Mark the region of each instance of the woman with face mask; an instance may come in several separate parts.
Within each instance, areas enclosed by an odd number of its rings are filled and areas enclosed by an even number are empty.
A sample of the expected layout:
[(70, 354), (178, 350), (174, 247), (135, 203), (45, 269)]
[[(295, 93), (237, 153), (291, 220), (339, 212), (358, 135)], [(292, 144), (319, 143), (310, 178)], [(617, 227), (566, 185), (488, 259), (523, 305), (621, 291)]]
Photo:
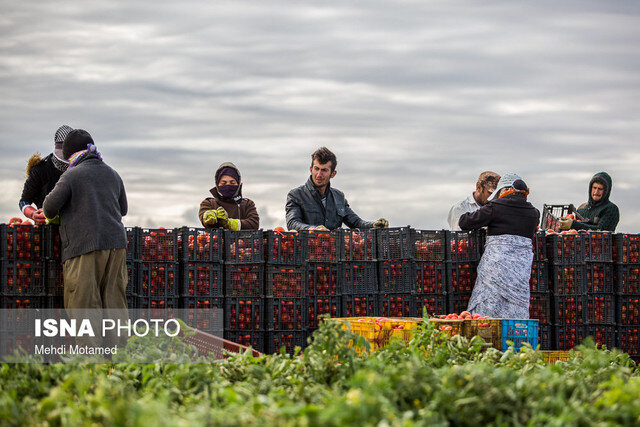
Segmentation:
[(215, 172), (215, 187), (210, 190), (213, 197), (208, 197), (200, 203), (199, 216), (200, 220), (204, 227), (222, 227), (233, 231), (244, 230), (257, 230), (259, 226), (259, 216), (253, 201), (242, 197), (242, 190), (241, 175), (238, 169), (233, 163), (225, 162)]

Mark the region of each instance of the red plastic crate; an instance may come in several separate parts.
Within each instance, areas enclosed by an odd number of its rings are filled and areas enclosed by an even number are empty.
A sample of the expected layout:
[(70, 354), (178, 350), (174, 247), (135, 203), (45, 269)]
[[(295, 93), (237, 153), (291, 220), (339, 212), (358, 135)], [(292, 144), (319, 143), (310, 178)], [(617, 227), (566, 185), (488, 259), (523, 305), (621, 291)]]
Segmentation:
[(620, 325), (640, 325), (640, 293), (635, 295), (619, 295), (617, 298), (617, 306), (616, 310), (617, 322)]
[(445, 269), (445, 264), (438, 262), (421, 262), (419, 261), (415, 263), (416, 265), (416, 292), (420, 294), (440, 294), (444, 295), (445, 291), (446, 278)]
[(374, 316), (379, 315), (379, 309), (377, 304), (378, 298), (378, 294), (371, 294), (367, 295), (342, 295), (342, 317)]
[(530, 292), (548, 292), (549, 288), (548, 279), (548, 264), (545, 262), (540, 262), (534, 261), (532, 264), (530, 280)]
[(0, 229), (0, 257), (6, 261), (29, 260), (39, 260), (43, 258), (44, 254), (44, 249), (42, 227), (29, 225), (13, 225), (1, 224)]
[(630, 294), (635, 295), (640, 294), (640, 265), (636, 264), (631, 265), (620, 265), (616, 266), (616, 283), (615, 287), (618, 294)]
[(142, 261), (165, 262), (179, 262), (177, 235), (176, 229), (166, 229), (162, 228), (154, 229), (148, 229), (144, 228), (139, 230), (139, 237), (138, 237), (140, 257)]
[(580, 295), (566, 295), (554, 297), (554, 321), (559, 325), (581, 325), (586, 324), (587, 310), (586, 296)]
[(585, 260), (585, 233), (580, 233), (576, 234), (551, 234), (546, 237), (547, 247), (547, 256), (552, 259), (554, 264), (583, 264)]
[(446, 252), (445, 248), (446, 244), (446, 232), (443, 230), (438, 230), (434, 231), (430, 230), (419, 230), (411, 229), (411, 235), (413, 244), (414, 258), (417, 261), (440, 262), (444, 261), (446, 258)]
[(436, 315), (447, 314), (446, 297), (444, 294), (431, 294), (419, 293), (415, 294), (416, 316), (422, 318), (424, 314), (431, 315)]
[(363, 230), (353, 229), (341, 229), (342, 235), (342, 250), (340, 256), (340, 261), (375, 261), (377, 258), (375, 229), (367, 229)]
[(531, 292), (530, 295), (529, 318), (539, 320), (540, 324), (544, 324), (552, 322), (551, 315), (551, 309), (550, 294), (546, 292)]
[(617, 330), (616, 347), (623, 351), (627, 353), (631, 356), (637, 358), (640, 354), (640, 325), (633, 326), (619, 326)]
[(587, 322), (590, 324), (615, 324), (615, 309), (614, 296), (611, 294), (588, 294), (586, 298), (587, 302)]
[(266, 295), (269, 297), (283, 297), (300, 298), (306, 296), (306, 272), (304, 267), (288, 266), (278, 266), (268, 265), (266, 273)]
[[(225, 311), (224, 309), (225, 320), (224, 327), (225, 331), (232, 330), (264, 330), (263, 314), (265, 310), (265, 300), (261, 297), (227, 297), (225, 300)], [(239, 343), (245, 345), (244, 343)]]
[(337, 296), (317, 296), (311, 297), (311, 296), (307, 298), (308, 314), (308, 327), (310, 331), (319, 327), (320, 315), (327, 314), (334, 318), (336, 317), (340, 317), (341, 307), (341, 297)]
[(327, 296), (332, 296), (339, 295), (340, 293), (338, 266), (337, 264), (329, 263), (307, 263), (307, 295), (312, 296), (320, 295)]
[(585, 261), (590, 262), (612, 262), (612, 248), (613, 242), (611, 233), (607, 231), (588, 231), (585, 236), (585, 249), (586, 247)]
[(380, 312), (381, 316), (390, 317), (416, 317), (415, 294), (411, 293), (382, 293), (379, 298)]
[(223, 269), (223, 265), (218, 263), (204, 262), (187, 262), (182, 265), (182, 284), (180, 292), (180, 296), (191, 297), (221, 297), (224, 295), (223, 290), (223, 282), (224, 278)]
[(45, 278), (45, 267), (47, 265), (40, 261), (27, 260), (5, 261), (0, 264), (2, 273), (0, 291), (3, 295), (9, 296), (16, 295), (23, 295), (42, 296), (46, 295)]
[(341, 294), (363, 294), (378, 293), (378, 288), (377, 263), (369, 261), (363, 261), (359, 262), (344, 262), (338, 265), (340, 289)]
[(306, 254), (306, 260), (310, 262), (338, 262), (340, 251), (339, 245), (341, 244), (340, 238), (341, 234), (340, 230), (329, 231), (313, 230), (303, 231), (304, 245), (305, 243), (304, 250)]
[(272, 264), (280, 264), (295, 265), (299, 266), (304, 265), (306, 257), (305, 235), (296, 231), (285, 232), (269, 230), (264, 232), (264, 245), (266, 262)]
[(475, 284), (477, 273), (477, 262), (471, 262), (467, 263), (446, 263), (447, 273), (447, 293), (452, 294), (465, 293), (469, 293), (472, 291)]
[(635, 234), (622, 233), (613, 235), (613, 261), (622, 264), (640, 264), (640, 234)]
[(214, 262), (218, 263), (223, 261), (223, 229), (215, 228), (197, 228), (183, 227), (178, 230), (178, 238), (179, 256), (182, 261), (189, 262)]
[(162, 262), (143, 262), (139, 264), (141, 280), (137, 295), (143, 297), (168, 297), (170, 298), (179, 296), (179, 265), (176, 263)]
[(615, 335), (616, 331), (614, 325), (601, 325), (596, 324), (592, 325), (588, 325), (586, 328), (585, 338), (591, 336), (599, 347), (604, 345), (608, 349), (612, 349), (615, 345)]
[(588, 293), (614, 293), (614, 281), (613, 266), (608, 263), (592, 263), (590, 262), (586, 264), (586, 288)]
[(553, 290), (554, 295), (567, 295), (586, 294), (586, 273), (584, 265), (572, 265), (556, 265), (552, 266)]
[(264, 295), (264, 264), (225, 264), (225, 287), (225, 296), (229, 297), (248, 296), (253, 296), (258, 297)]
[(307, 310), (305, 298), (266, 298), (266, 329), (271, 330), (301, 330), (307, 328), (306, 313)]

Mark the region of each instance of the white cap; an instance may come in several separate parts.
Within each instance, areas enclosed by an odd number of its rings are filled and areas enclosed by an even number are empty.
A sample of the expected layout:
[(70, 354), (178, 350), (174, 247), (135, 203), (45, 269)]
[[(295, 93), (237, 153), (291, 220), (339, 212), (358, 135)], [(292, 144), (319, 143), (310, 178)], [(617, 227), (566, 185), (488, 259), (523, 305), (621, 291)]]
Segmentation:
[(494, 192), (489, 196), (488, 201), (493, 200), (499, 193), (501, 189), (506, 188), (512, 187), (514, 182), (517, 180), (523, 180), (520, 176), (514, 173), (507, 173), (502, 175), (498, 183)]

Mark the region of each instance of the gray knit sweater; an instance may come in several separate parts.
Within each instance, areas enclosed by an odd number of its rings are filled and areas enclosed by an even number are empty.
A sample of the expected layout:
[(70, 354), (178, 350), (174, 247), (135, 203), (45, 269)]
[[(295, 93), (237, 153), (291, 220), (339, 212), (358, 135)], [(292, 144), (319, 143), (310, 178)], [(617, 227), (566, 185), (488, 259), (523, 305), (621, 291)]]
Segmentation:
[(127, 248), (126, 232), (121, 220), (128, 210), (127, 200), (123, 182), (117, 172), (103, 162), (94, 154), (89, 154), (76, 165), (63, 173), (53, 190), (45, 198), (43, 206), (44, 213), (47, 218), (54, 218), (58, 213), (60, 217), (60, 233), (62, 248), (62, 261), (98, 250)]

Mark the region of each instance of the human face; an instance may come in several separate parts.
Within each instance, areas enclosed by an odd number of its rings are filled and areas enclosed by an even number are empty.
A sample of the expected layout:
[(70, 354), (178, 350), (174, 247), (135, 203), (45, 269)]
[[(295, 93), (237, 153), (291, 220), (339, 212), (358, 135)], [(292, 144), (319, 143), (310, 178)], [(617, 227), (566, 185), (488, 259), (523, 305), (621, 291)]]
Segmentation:
[(324, 189), (329, 183), (331, 178), (332, 178), (336, 175), (337, 171), (332, 171), (331, 169), (332, 163), (328, 162), (324, 164), (320, 164), (317, 160), (313, 160), (313, 164), (310, 168), (310, 172), (314, 183), (317, 187)]
[(238, 185), (237, 181), (233, 178), (229, 176), (225, 175), (224, 175), (222, 176), (221, 176), (218, 183), (218, 187), (224, 186), (227, 185)]
[(595, 181), (592, 185), (591, 190), (591, 198), (595, 201), (597, 202), (601, 200), (604, 194), (605, 186), (600, 183), (596, 182)]
[(486, 184), (477, 184), (476, 191), (474, 195), (476, 200), (480, 205), (484, 205), (487, 203), (488, 199), (495, 190), (495, 187), (485, 183)]

